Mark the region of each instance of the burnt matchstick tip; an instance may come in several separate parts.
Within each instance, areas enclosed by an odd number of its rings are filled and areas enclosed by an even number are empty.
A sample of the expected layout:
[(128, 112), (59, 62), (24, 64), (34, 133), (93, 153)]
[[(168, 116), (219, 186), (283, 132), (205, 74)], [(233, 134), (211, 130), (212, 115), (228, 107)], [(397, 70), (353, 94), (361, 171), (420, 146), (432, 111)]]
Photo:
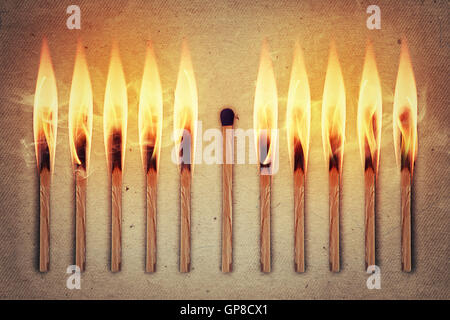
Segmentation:
[(44, 169), (46, 169), (50, 171), (50, 152), (49, 147), (45, 140), (40, 143), (39, 154), (39, 171), (41, 171)]
[(154, 151), (154, 146), (147, 146), (145, 147), (146, 155), (146, 168), (147, 172), (151, 169), (155, 170), (156, 172), (157, 168), (157, 164), (156, 157), (153, 155)]
[(303, 171), (304, 171), (305, 163), (303, 148), (301, 144), (302, 143), (296, 143), (294, 149), (294, 171), (298, 170), (299, 169)]
[(374, 166), (371, 155), (369, 155), (365, 157), (364, 169), (366, 172), (369, 168), (370, 169), (374, 170)]
[(340, 160), (338, 155), (334, 155), (330, 157), (329, 164), (329, 171), (330, 171), (334, 168), (338, 171), (340, 171)]
[(112, 169), (117, 168), (122, 169), (122, 162), (121, 164), (122, 158), (122, 149), (121, 151), (122, 145), (122, 137), (120, 132), (115, 132), (112, 134), (111, 141), (111, 161), (112, 165), (111, 167)]
[(233, 110), (229, 108), (226, 108), (221, 111), (220, 115), (222, 126), (228, 126), (233, 125), (235, 115)]
[(86, 136), (82, 136), (76, 145), (76, 150), (77, 156), (80, 162), (79, 167), (81, 166), (82, 167), (85, 169), (86, 169)]

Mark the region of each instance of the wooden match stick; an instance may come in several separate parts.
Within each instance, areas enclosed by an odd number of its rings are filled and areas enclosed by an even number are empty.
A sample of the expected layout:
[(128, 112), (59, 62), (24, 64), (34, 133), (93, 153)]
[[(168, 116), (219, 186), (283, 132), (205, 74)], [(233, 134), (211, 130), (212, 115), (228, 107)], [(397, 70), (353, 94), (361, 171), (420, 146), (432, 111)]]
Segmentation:
[(305, 187), (305, 160), (303, 148), (301, 142), (295, 139), (294, 140), (294, 228), (295, 226), (294, 235), (294, 267), (296, 272), (304, 272), (305, 270), (304, 236), (304, 211), (305, 201), (304, 197)]
[(227, 108), (222, 110), (220, 116), (222, 125), (223, 147), (223, 164), (222, 168), (223, 174), (223, 182), (222, 186), (223, 192), (223, 200), (222, 204), (223, 208), (222, 221), (222, 272), (232, 272), (232, 252), (233, 248), (232, 243), (232, 193), (233, 181), (232, 177), (233, 173), (233, 164), (234, 136), (233, 132), (234, 114), (233, 110)]
[[(39, 68), (34, 99), (33, 116), (33, 127), (36, 157), (36, 161), (39, 177), (39, 272), (49, 272), (50, 256), (50, 193), (52, 178), (53, 164), (55, 153), (57, 130), (58, 111), (56, 82), (50, 56), (47, 39), (43, 37)], [(13, 272), (18, 270), (12, 270)]]
[(190, 165), (182, 164), (180, 178), (180, 193), (181, 203), (180, 246), (180, 272), (186, 273), (190, 271), (191, 257), (191, 234), (190, 230), (191, 208), (191, 183), (192, 177), (191, 172)]
[(80, 269), (80, 271), (84, 271), (86, 266), (86, 195), (87, 177), (86, 170), (83, 166), (78, 166), (75, 171), (76, 205), (76, 252), (75, 254), (76, 264)]
[(111, 169), (112, 167), (111, 176), (111, 218), (112, 216), (111, 225), (111, 272), (117, 272), (121, 270), (121, 248), (122, 214), (122, 141), (121, 132), (113, 132), (111, 139)]
[[(156, 163), (157, 162), (153, 161), (148, 168), (146, 176), (147, 176), (147, 218), (146, 237), (147, 241), (146, 250), (146, 272), (156, 272), (156, 215), (157, 193), (157, 176)], [(151, 148), (151, 152), (148, 152), (147, 156), (152, 160), (151, 156), (153, 153), (153, 148)]]
[(270, 138), (265, 131), (259, 136), (259, 147), (258, 147), (260, 166), (260, 220), (261, 218), (260, 225), (261, 229), (260, 236), (260, 247), (261, 253), (260, 257), (261, 265), (261, 271), (265, 273), (271, 272), (271, 197), (272, 167), (272, 158), (267, 155), (270, 149)]
[(45, 166), (41, 166), (40, 173), (40, 247), (39, 270), (41, 272), (46, 272), (49, 270), (50, 254), (49, 250), (50, 244), (50, 231), (49, 227), (50, 211), (50, 194), (51, 174), (50, 169)]
[(261, 221), (261, 240), (260, 244), (261, 248), (261, 271), (267, 273), (271, 272), (271, 238), (270, 234), (271, 224), (271, 219), (270, 215), (271, 211), (271, 185), (272, 175), (268, 174), (263, 174), (266, 168), (261, 167), (260, 182), (260, 199)]
[(401, 257), (402, 271), (406, 272), (410, 272), (412, 268), (411, 257), (411, 178), (412, 180), (410, 169), (406, 166), (401, 169), (401, 230), (401, 244), (402, 252)]
[(375, 204), (376, 184), (376, 180), (374, 170), (371, 166), (366, 166), (365, 173), (365, 271), (370, 266), (376, 265), (375, 256)]
[(338, 170), (335, 166), (331, 166), (329, 173), (329, 213), (330, 223), (329, 246), (329, 255), (330, 271), (335, 272), (340, 272), (340, 264), (339, 241), (339, 226), (340, 204), (340, 175)]
[(121, 232), (122, 226), (121, 222), (122, 218), (122, 172), (120, 168), (116, 167), (112, 170), (111, 182), (112, 208), (112, 224), (111, 253), (111, 272), (117, 272), (121, 270)]
[(294, 244), (295, 250), (294, 263), (296, 272), (304, 272), (305, 270), (304, 240), (304, 195), (305, 187), (304, 189), (305, 180), (304, 171), (300, 168), (296, 168), (294, 172), (294, 218), (295, 232), (294, 237), (295, 239)]

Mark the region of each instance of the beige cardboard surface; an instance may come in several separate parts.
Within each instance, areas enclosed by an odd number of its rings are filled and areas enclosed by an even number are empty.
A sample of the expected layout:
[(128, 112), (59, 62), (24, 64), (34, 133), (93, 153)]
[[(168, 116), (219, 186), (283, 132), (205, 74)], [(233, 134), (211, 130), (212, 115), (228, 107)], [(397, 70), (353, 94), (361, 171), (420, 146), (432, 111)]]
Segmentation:
[[(449, 164), (448, 17), (449, 8), (447, 1), (203, 1), (78, 1), (82, 11), (82, 30), (66, 29), (66, 9), (73, 1), (39, 1), (1, 1), (0, 68), (0, 298), (205, 299), (336, 299), (449, 298)], [(261, 274), (259, 263), (259, 179), (256, 165), (235, 165), (234, 177), (234, 272), (228, 275), (220, 272), (221, 188), (221, 166), (200, 164), (195, 167), (192, 197), (192, 271), (188, 274), (178, 273), (179, 213), (179, 180), (176, 166), (171, 162), (173, 97), (183, 37), (189, 43), (199, 95), (199, 117), (204, 129), (220, 128), (219, 113), (223, 105), (232, 105), (239, 117), (236, 126), (243, 129), (252, 128), (253, 101), (261, 44), (265, 37), (269, 43), (278, 85), (280, 141), (280, 168), (273, 181), (272, 216), (273, 273)], [(66, 268), (74, 262), (74, 190), (68, 139), (67, 119), (69, 92), (78, 35), (83, 38), (94, 90), (94, 125), (87, 205), (87, 271), (82, 275), (81, 290), (68, 290)], [(357, 100), (367, 38), (372, 38), (383, 89), (383, 124), (377, 211), (377, 252), (381, 275), (381, 290), (367, 290), (364, 266), (364, 184), (356, 132)], [(419, 129), (419, 152), (415, 170), (413, 202), (414, 270), (409, 274), (400, 272), (400, 175), (395, 163), (392, 129), (392, 103), (402, 35), (407, 37), (418, 89)], [(32, 110), (42, 36), (48, 36), (58, 87), (59, 101), (59, 122), (51, 208), (51, 270), (46, 275), (37, 272), (38, 232), (38, 184), (33, 143)], [(119, 274), (109, 272), (110, 205), (102, 122), (103, 100), (112, 39), (118, 40), (128, 86), (129, 104), (129, 124), (124, 176), (123, 213), (123, 268)], [(137, 131), (137, 107), (146, 43), (149, 38), (153, 41), (164, 92), (164, 123), (158, 195), (158, 260), (156, 274), (144, 274), (145, 234), (145, 180), (141, 165)], [(347, 90), (347, 115), (341, 231), (342, 272), (335, 274), (328, 272), (328, 186), (327, 165), (323, 158), (320, 120), (322, 95), (329, 45), (334, 37)], [(311, 87), (312, 105), (311, 143), (306, 194), (306, 241), (307, 271), (302, 275), (293, 272), (293, 183), (287, 152), (285, 125), (286, 101), (294, 43), (297, 39), (303, 49)], [(368, 30), (366, 9), (372, 3), (381, 7), (381, 30)]]

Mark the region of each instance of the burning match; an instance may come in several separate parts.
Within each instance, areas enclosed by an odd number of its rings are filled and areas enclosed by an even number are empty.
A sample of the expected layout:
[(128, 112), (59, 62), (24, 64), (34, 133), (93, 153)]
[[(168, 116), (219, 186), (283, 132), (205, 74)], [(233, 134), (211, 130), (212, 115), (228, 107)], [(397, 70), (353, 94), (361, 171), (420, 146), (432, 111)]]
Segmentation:
[(88, 167), (91, 145), (92, 130), (93, 110), (93, 97), (91, 84), (87, 65), (82, 43), (79, 40), (78, 44), (69, 104), (69, 141), (72, 158), (75, 181), (76, 213), (76, 251), (75, 256), (76, 264), (82, 272), (85, 270), (86, 260), (86, 191)]
[(267, 273), (271, 271), (271, 238), (270, 231), (271, 193), (271, 186), (276, 147), (277, 137), (277, 113), (278, 105), (276, 84), (268, 44), (264, 41), (261, 54), (261, 58), (256, 86), (254, 109), (254, 124), (256, 148), (259, 162), (260, 176), (260, 200), (261, 222), (261, 240), (260, 244), (261, 256), (261, 271)]
[(163, 111), (163, 102), (161, 84), (155, 57), (150, 42), (147, 48), (147, 52), (139, 103), (139, 134), (143, 166), (146, 174), (147, 188), (147, 212), (146, 216), (147, 220), (146, 237), (147, 241), (146, 250), (146, 272), (156, 272), (156, 223), (157, 201), (157, 176), (159, 164), (159, 158), (161, 142)]
[(52, 174), (54, 166), (55, 153), (57, 129), (57, 115), (58, 107), (56, 83), (47, 41), (44, 37), (42, 45), (40, 63), (34, 100), (33, 121), (34, 140), (38, 171), (40, 179), (40, 241), (39, 272), (46, 272), (49, 270), (50, 255), (49, 249), (50, 243), (50, 189)]
[(180, 208), (181, 212), (180, 235), (180, 272), (189, 272), (191, 263), (191, 234), (190, 230), (191, 208), (191, 186), (194, 162), (195, 147), (196, 127), (198, 112), (198, 104), (197, 89), (189, 51), (186, 42), (183, 42), (181, 61), (175, 93), (174, 110), (174, 132), (175, 150), (179, 150), (178, 161), (180, 172)]
[(382, 101), (381, 86), (376, 65), (372, 44), (369, 43), (367, 49), (362, 77), (358, 104), (357, 127), (362, 162), (364, 170), (365, 184), (365, 271), (370, 266), (376, 265), (375, 244), (376, 183), (378, 174), (379, 154), (381, 139), (382, 113)]
[(286, 117), (287, 121), (287, 137), (290, 160), (293, 167), (294, 175), (294, 244), (295, 249), (294, 256), (294, 266), (296, 272), (305, 272), (304, 234), (304, 213), (305, 201), (304, 197), (305, 189), (305, 177), (307, 166), (309, 143), (310, 134), (311, 106), (310, 89), (300, 45), (296, 43), (288, 96)]
[(222, 272), (232, 272), (232, 193), (233, 181), (234, 139), (233, 126), (235, 115), (232, 109), (226, 108), (221, 111), (220, 117), (222, 125), (223, 147), (223, 164), (222, 168), (223, 172), (223, 197), (222, 236)]
[(111, 207), (112, 213), (111, 244), (111, 272), (119, 272), (121, 268), (121, 231), (122, 209), (122, 172), (124, 161), (126, 141), (127, 121), (127, 111), (128, 107), (126, 83), (119, 55), (119, 50), (116, 42), (113, 46), (106, 87), (105, 95), (103, 120), (104, 122), (104, 138), (108, 167), (111, 173)]
[(411, 189), (413, 178), (413, 171), (418, 149), (417, 124), (417, 93), (415, 79), (405, 38), (402, 42), (400, 61), (395, 91), (393, 113), (393, 123), (394, 143), (397, 162), (401, 170), (401, 257), (402, 271), (409, 272), (412, 270), (411, 254)]
[(336, 51), (335, 44), (332, 42), (330, 53), (324, 88), (322, 107), (322, 135), (324, 152), (325, 158), (329, 165), (329, 210), (330, 220), (329, 249), (330, 271), (335, 272), (340, 272), (339, 233), (340, 205), (341, 182), (344, 147), (345, 131), (346, 103), (346, 99), (343, 78)]

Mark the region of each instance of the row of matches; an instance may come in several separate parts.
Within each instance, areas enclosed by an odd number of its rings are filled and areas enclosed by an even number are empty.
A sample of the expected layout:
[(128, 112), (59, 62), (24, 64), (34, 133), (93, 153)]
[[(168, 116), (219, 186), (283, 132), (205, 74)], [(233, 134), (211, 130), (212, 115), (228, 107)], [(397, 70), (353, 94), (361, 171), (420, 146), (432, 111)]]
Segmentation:
[[(262, 272), (271, 272), (271, 241), (270, 236), (271, 186), (277, 147), (278, 98), (275, 77), (267, 43), (263, 43), (254, 102), (254, 132), (260, 171), (260, 259)], [(337, 273), (340, 269), (339, 220), (345, 134), (346, 98), (343, 77), (335, 46), (331, 44), (322, 102), (322, 137), (325, 158), (329, 166), (329, 254), (330, 270)], [(126, 83), (117, 44), (113, 44), (105, 92), (103, 121), (104, 140), (111, 183), (111, 271), (116, 272), (121, 270), (122, 186), (122, 173), (126, 142), (128, 101)], [(411, 272), (411, 187), (414, 164), (417, 154), (417, 95), (415, 81), (406, 41), (402, 41), (402, 46), (394, 98), (393, 119), (395, 150), (401, 172), (401, 256), (402, 270)], [(189, 272), (191, 263), (191, 189), (198, 108), (197, 88), (188, 47), (184, 41), (174, 101), (174, 133), (180, 176), (180, 272)], [(295, 48), (288, 95), (286, 116), (289, 156), (292, 164), (294, 183), (294, 218), (295, 238), (294, 267), (297, 272), (305, 272), (304, 237), (304, 199), (310, 135), (311, 101), (308, 77), (299, 44)], [(69, 138), (76, 188), (76, 264), (83, 271), (86, 266), (86, 190), (92, 133), (93, 97), (88, 68), (82, 44), (79, 40), (69, 101)], [(372, 45), (368, 42), (359, 95), (357, 124), (361, 155), (365, 178), (365, 268), (375, 265), (375, 202), (381, 132), (382, 104), (381, 86)], [(143, 163), (147, 181), (146, 228), (146, 272), (156, 272), (156, 216), (157, 182), (163, 118), (162, 90), (155, 56), (149, 43), (147, 51), (139, 102), (139, 138)], [(49, 270), (49, 247), (50, 187), (55, 155), (58, 104), (56, 83), (47, 42), (44, 38), (36, 89), (33, 121), (37, 162), (40, 179), (40, 272)], [(223, 142), (222, 272), (232, 272), (232, 216), (234, 139), (233, 132), (234, 112), (229, 107), (221, 111)]]

